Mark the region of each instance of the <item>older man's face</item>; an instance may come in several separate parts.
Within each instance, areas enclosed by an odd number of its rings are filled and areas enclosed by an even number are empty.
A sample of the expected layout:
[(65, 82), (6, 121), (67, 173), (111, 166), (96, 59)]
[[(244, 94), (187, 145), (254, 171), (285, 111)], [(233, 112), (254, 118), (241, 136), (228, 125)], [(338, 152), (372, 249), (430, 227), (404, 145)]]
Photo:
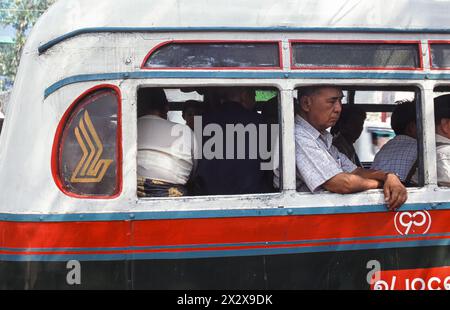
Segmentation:
[(303, 110), (309, 123), (318, 130), (321, 131), (333, 126), (338, 121), (342, 108), (342, 98), (344, 97), (341, 88), (326, 87), (318, 90), (316, 92), (309, 96), (304, 97), (305, 102), (301, 105)]

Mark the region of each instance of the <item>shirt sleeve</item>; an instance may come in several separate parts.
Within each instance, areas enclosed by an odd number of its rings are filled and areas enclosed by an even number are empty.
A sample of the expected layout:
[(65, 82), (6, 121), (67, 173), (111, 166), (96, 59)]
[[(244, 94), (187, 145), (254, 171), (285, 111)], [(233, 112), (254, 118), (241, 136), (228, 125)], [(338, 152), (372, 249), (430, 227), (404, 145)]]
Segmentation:
[(296, 163), (297, 169), (303, 181), (310, 190), (312, 192), (316, 191), (321, 185), (336, 175), (343, 172), (343, 171), (339, 163), (326, 150), (319, 147), (315, 141), (297, 136), (296, 139)]
[(450, 186), (450, 153), (442, 152), (443, 149), (448, 150), (446, 149), (450, 149), (450, 147), (446, 147), (438, 150), (437, 155), (437, 180), (439, 185), (444, 186)]

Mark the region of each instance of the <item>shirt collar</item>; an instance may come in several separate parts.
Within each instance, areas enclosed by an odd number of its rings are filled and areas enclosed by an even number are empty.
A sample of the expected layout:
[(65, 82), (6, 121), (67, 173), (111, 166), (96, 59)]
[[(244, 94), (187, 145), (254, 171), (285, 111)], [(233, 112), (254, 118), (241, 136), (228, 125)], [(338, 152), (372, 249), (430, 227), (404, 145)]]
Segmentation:
[(297, 114), (295, 118), (295, 123), (308, 133), (315, 139), (320, 139), (321, 141), (325, 143), (325, 144), (328, 149), (331, 147), (333, 138), (331, 134), (327, 131), (325, 131), (322, 133), (320, 132), (316, 129), (308, 122), (299, 115)]

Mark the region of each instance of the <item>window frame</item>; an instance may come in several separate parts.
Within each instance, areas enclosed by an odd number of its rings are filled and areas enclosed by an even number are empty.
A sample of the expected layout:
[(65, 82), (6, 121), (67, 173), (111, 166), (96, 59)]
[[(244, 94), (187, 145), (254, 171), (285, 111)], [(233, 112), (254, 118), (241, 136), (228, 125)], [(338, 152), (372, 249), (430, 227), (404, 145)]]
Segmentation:
[[(264, 71), (279, 70), (283, 70), (283, 65), (282, 40), (170, 40), (168, 41), (164, 41), (160, 43), (155, 46), (147, 53), (142, 62), (140, 68), (142, 70), (196, 70), (194, 71), (203, 70), (260, 70)], [(221, 44), (252, 44), (252, 43), (256, 44), (260, 43), (262, 44), (266, 44), (270, 43), (278, 45), (278, 54), (279, 66), (275, 67), (146, 67), (145, 65), (149, 58), (157, 51), (161, 48), (167, 45), (174, 44)]]
[[(326, 40), (304, 39), (290, 39), (289, 44), (290, 70), (344, 70), (349, 71), (353, 70), (362, 71), (366, 70), (367, 71), (388, 71), (396, 70), (407, 71), (424, 71), (424, 66), (423, 61), (422, 42), (419, 40)], [(399, 44), (397, 45), (406, 44), (417, 44), (418, 57), (419, 63), (419, 67), (358, 67), (349, 66), (345, 67), (333, 66), (322, 66), (300, 67), (295, 65), (294, 60), (294, 50), (293, 45), (296, 43), (314, 43), (321, 44), (319, 43), (328, 44), (326, 43), (337, 44), (341, 43), (344, 44), (392, 44), (392, 45)]]
[[(433, 93), (429, 88), (442, 83), (448, 84), (448, 81), (382, 79), (333, 79), (318, 77), (311, 79), (296, 78), (286, 79), (249, 79), (245, 78), (227, 79), (216, 77), (207, 78), (200, 75), (197, 79), (182, 79), (161, 77), (129, 79), (123, 80), (120, 87), (127, 100), (135, 101), (138, 87), (178, 88), (227, 86), (273, 87), (282, 95), (279, 107), (281, 132), (280, 149), (280, 168), (287, 173), (281, 176), (283, 187), (279, 192), (255, 194), (200, 196), (138, 198), (136, 190), (136, 156), (132, 156), (125, 164), (128, 172), (125, 176), (125, 184), (124, 193), (129, 201), (130, 218), (137, 219), (151, 218), (156, 219), (198, 219), (247, 216), (261, 216), (284, 215), (294, 216), (322, 214), (389, 212), (384, 205), (383, 189), (377, 189), (346, 195), (327, 192), (319, 194), (314, 194), (297, 192), (295, 188), (295, 169), (294, 114), (291, 101), (293, 90), (301, 86), (324, 84), (334, 84), (347, 87), (356, 86), (398, 86), (417, 87), (423, 94), (422, 103), (427, 109), (424, 114), (428, 115), (432, 106), (424, 104)], [(422, 210), (432, 204), (434, 209), (442, 209), (438, 203), (446, 200), (450, 189), (440, 188), (434, 184), (436, 171), (432, 169), (433, 159), (435, 163), (434, 144), (434, 131), (430, 137), (431, 129), (427, 129), (430, 124), (429, 120), (425, 125), (424, 132), (426, 136), (425, 147), (429, 147), (425, 160), (425, 187), (408, 187), (408, 205), (402, 207), (400, 211)], [(126, 145), (136, 150), (137, 125), (135, 105), (131, 104), (127, 109), (124, 121), (129, 122)]]
[[(68, 107), (59, 121), (54, 137), (51, 154), (51, 171), (53, 179), (59, 190), (69, 197), (80, 199), (114, 199), (120, 196), (123, 190), (123, 168), (122, 123), (122, 92), (118, 86), (110, 84), (100, 84), (89, 88), (79, 95)], [(61, 180), (59, 167), (61, 159), (61, 149), (62, 139), (67, 125), (70, 118), (81, 110), (84, 106), (78, 107), (79, 103), (88, 96), (102, 90), (106, 90), (108, 89), (112, 90), (117, 99), (117, 115), (116, 144), (116, 176), (117, 188), (113, 195), (86, 195), (74, 193), (68, 190), (63, 186), (64, 182)]]

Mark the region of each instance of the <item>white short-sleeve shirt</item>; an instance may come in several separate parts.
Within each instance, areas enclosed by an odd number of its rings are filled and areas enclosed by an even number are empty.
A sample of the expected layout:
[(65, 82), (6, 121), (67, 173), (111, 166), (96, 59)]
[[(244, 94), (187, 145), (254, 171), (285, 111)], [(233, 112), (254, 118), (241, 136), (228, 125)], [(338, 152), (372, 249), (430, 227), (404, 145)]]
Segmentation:
[(343, 172), (349, 173), (354, 171), (357, 167), (354, 163), (338, 150), (332, 143), (333, 137), (329, 132), (325, 131), (321, 133), (301, 117), (297, 115), (295, 121), (296, 168), (297, 176), (297, 190), (302, 191), (309, 191), (314, 193), (323, 190), (321, 185), (336, 175)]
[(138, 118), (138, 132), (137, 175), (141, 177), (152, 179), (159, 180), (173, 184), (186, 184), (195, 165), (194, 156), (196, 145), (195, 139), (192, 131), (188, 126), (166, 120), (160, 117), (152, 115), (148, 115)]

